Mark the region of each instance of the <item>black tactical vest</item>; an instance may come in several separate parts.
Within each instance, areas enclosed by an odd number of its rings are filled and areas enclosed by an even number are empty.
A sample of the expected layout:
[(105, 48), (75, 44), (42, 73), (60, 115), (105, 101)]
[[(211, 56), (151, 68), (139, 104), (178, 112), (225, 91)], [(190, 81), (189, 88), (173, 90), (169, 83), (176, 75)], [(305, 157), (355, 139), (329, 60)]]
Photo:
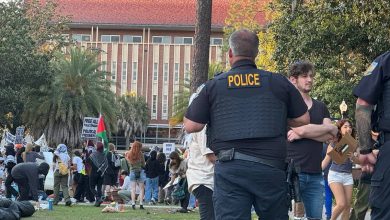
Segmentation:
[(385, 132), (390, 132), (390, 80), (387, 80), (384, 84), (382, 96), (381, 100), (378, 103), (378, 107), (377, 109), (379, 130)]
[(242, 70), (238, 69), (229, 71), (214, 78), (216, 82), (213, 93), (215, 97), (211, 105), (210, 122), (208, 125), (208, 141), (210, 145), (217, 143), (235, 140), (279, 137), (286, 134), (287, 112), (286, 105), (273, 94), (271, 89), (272, 73), (254, 69), (248, 69)]

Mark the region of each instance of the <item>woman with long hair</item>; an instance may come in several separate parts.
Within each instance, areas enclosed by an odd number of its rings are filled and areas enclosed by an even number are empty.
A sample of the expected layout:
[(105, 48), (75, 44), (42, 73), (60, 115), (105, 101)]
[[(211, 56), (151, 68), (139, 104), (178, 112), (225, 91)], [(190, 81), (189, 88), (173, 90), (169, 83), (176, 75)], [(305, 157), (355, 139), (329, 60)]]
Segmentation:
[(39, 154), (39, 152), (35, 152), (34, 149), (35, 149), (33, 145), (34, 144), (28, 143), (26, 146), (25, 152), (22, 153), (22, 158), (24, 162), (31, 162), (35, 163), (37, 158), (44, 160), (45, 159), (43, 155)]
[[(336, 220), (342, 213), (342, 220), (348, 220), (349, 218), (352, 199), (353, 186), (352, 167), (352, 161), (356, 159), (352, 152), (347, 160), (342, 164), (337, 164), (332, 161), (328, 176), (328, 182), (336, 201), (336, 205), (332, 211), (331, 220)], [(338, 141), (340, 141), (342, 137), (347, 134), (354, 135), (353, 132), (352, 124), (349, 120), (343, 119), (337, 122), (337, 126), (339, 130)], [(326, 167), (331, 160), (330, 156), (327, 154), (322, 163), (322, 170)], [(329, 144), (327, 152), (329, 152), (334, 148), (334, 144)]]
[(140, 205), (140, 209), (144, 209), (143, 205), (144, 193), (144, 184), (146, 179), (145, 170), (144, 172), (145, 163), (145, 159), (141, 151), (142, 145), (140, 142), (136, 141), (131, 145), (131, 149), (126, 153), (126, 159), (129, 161), (130, 165), (130, 174), (131, 190), (132, 208), (135, 209), (136, 192), (137, 182), (140, 190), (139, 201)]
[(187, 188), (186, 174), (187, 168), (187, 161), (182, 159), (179, 154), (178, 152), (174, 151), (170, 153), (169, 157), (171, 161), (170, 164), (171, 182), (174, 183), (176, 178), (180, 178), (178, 185), (179, 184), (184, 184), (186, 185), (185, 190), (185, 197), (182, 199), (180, 199), (180, 204), (181, 208), (177, 211), (183, 213), (188, 213), (187, 207), (188, 209), (190, 195)]

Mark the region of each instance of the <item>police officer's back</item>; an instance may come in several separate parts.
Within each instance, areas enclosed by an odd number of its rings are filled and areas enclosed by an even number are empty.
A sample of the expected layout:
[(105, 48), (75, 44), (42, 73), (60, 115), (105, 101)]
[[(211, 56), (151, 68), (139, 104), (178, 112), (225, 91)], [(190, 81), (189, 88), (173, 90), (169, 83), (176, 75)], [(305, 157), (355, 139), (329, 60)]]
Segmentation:
[(214, 194), (216, 219), (250, 219), (251, 215), (250, 210), (253, 205), (262, 219), (288, 219), (287, 210), (284, 164), (286, 156), (286, 125), (297, 126), (309, 123), (307, 107), (298, 91), (284, 76), (257, 69), (254, 61), (258, 51), (258, 39), (256, 34), (247, 30), (238, 30), (232, 34), (229, 40), (229, 61), (232, 67), (230, 71), (220, 74), (205, 84), (186, 112), (184, 125), (187, 132), (198, 132), (208, 123), (208, 146), (217, 154), (218, 162), (215, 167), (215, 189)]

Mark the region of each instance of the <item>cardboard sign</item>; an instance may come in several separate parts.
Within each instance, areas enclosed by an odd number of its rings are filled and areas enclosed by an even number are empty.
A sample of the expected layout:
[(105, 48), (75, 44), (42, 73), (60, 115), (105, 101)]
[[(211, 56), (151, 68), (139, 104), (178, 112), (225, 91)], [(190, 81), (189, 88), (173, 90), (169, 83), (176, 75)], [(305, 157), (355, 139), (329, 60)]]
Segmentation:
[(356, 151), (357, 147), (357, 141), (349, 134), (347, 134), (342, 137), (342, 138), (328, 154), (331, 158), (336, 164), (343, 164), (349, 157), (348, 158), (348, 153), (352, 153)]
[(81, 137), (87, 139), (96, 139), (96, 132), (98, 124), (98, 122), (99, 118), (88, 117), (84, 117), (83, 126), (82, 130)]
[(174, 151), (175, 151), (175, 143), (163, 143), (163, 153), (164, 153), (169, 156), (170, 153)]
[(16, 128), (15, 140), (15, 144), (23, 144), (24, 128), (25, 127), (20, 127), (22, 126)]

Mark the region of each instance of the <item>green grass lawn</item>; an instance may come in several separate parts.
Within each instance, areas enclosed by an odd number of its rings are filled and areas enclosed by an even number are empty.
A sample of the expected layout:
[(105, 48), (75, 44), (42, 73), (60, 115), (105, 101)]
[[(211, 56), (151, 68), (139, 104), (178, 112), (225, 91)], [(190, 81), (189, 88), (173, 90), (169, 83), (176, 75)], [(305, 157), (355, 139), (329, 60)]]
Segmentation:
[(80, 220), (96, 220), (101, 219), (120, 220), (124, 219), (129, 220), (129, 219), (134, 220), (158, 219), (163, 220), (192, 220), (199, 219), (199, 212), (197, 211), (192, 212), (184, 214), (182, 213), (169, 213), (174, 209), (166, 208), (158, 208), (148, 207), (143, 210), (139, 210), (137, 205), (137, 210), (132, 210), (131, 207), (126, 207), (127, 212), (123, 213), (101, 213), (101, 211), (104, 207), (97, 208), (92, 206), (83, 205), (75, 205), (71, 207), (66, 207), (62, 205), (54, 206), (54, 211), (40, 210), (34, 213), (32, 217), (27, 219), (35, 220), (33, 219), (44, 219), (73, 220), (75, 219)]

